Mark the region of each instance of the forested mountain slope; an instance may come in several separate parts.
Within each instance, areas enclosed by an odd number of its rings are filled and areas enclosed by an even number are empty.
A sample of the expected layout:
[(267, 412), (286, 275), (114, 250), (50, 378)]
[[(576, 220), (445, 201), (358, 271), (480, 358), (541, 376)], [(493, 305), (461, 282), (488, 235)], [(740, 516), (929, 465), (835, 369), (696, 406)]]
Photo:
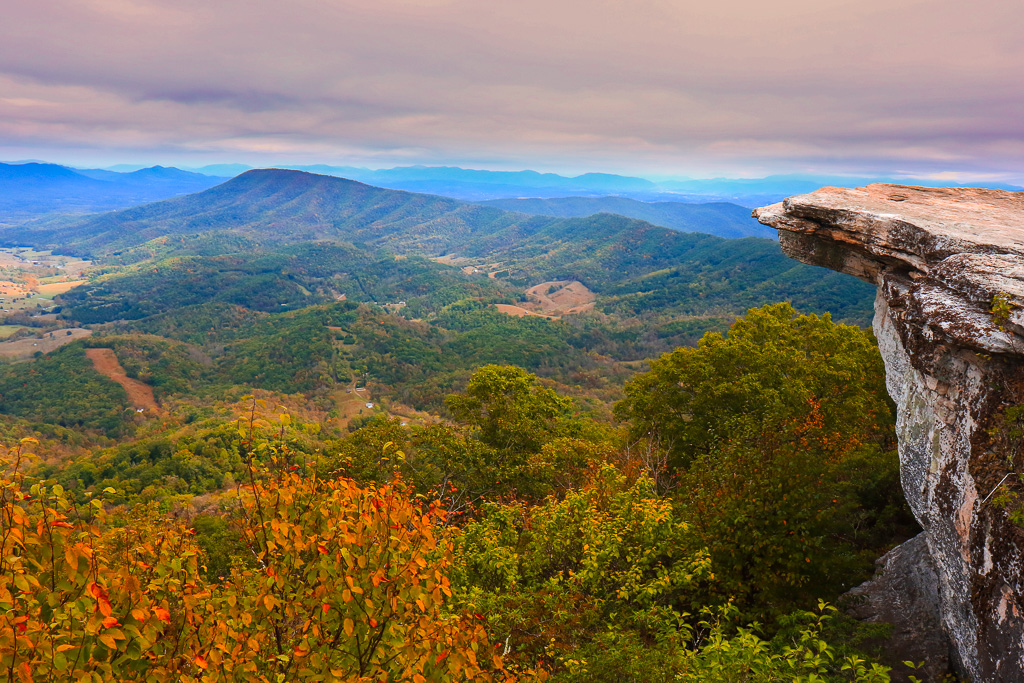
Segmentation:
[(0, 232), (0, 240), (8, 244), (27, 244), (131, 264), (154, 258), (265, 253), (299, 243), (323, 241), (360, 249), (382, 248), (396, 254), (452, 255), (481, 262), (498, 263), (510, 282), (523, 287), (554, 280), (579, 280), (606, 300), (615, 299), (614, 307), (631, 315), (684, 311), (688, 315), (741, 313), (748, 307), (788, 298), (801, 310), (834, 312), (838, 317), (865, 325), (870, 316), (869, 287), (848, 277), (795, 263), (783, 255), (775, 241), (752, 239), (734, 241), (696, 233), (683, 233), (610, 213), (578, 218), (530, 216), (433, 196), (382, 189), (339, 178), (285, 170), (255, 170), (200, 193), (56, 226), (40, 224)]
[(441, 253), (473, 232), (493, 232), (517, 222), (522, 216), (444, 198), (378, 188), (345, 179), (277, 169), (253, 170), (207, 191), (90, 218), (57, 227), (39, 225), (3, 232), (4, 242), (54, 247), (95, 256), (109, 255), (156, 238), (207, 233), (212, 231), (232, 233), (258, 244), (287, 243), (327, 239), (364, 242)]
[(686, 232), (700, 232), (730, 238), (738, 238), (752, 236), (775, 239), (775, 231), (766, 228), (751, 217), (750, 210), (744, 207), (726, 202), (699, 204), (666, 201), (654, 202), (644, 202), (629, 198), (609, 196), (602, 197), (521, 198), (492, 200), (479, 203), (488, 206), (535, 215), (566, 217), (585, 217), (600, 213), (611, 213), (646, 221), (653, 224)]

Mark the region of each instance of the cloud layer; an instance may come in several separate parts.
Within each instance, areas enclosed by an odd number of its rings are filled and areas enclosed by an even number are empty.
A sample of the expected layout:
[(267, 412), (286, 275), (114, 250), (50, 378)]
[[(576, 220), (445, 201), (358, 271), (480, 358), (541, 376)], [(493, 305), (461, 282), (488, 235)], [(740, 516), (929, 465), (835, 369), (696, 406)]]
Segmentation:
[(714, 0), (277, 0), (52, 0), (10, 3), (0, 30), (0, 150), (6, 157), (62, 154), (64, 158), (356, 163), (378, 166), (427, 163), (664, 173), (755, 173), (808, 170), (983, 174), (1024, 178), (1024, 46), (1024, 4), (1001, 0)]

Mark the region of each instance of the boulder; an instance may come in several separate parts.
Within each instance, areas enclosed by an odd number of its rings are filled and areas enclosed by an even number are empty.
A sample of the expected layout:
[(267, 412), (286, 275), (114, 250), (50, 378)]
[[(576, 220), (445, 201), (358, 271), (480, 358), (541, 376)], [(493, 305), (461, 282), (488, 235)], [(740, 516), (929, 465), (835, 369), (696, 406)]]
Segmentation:
[[(876, 561), (877, 569), (874, 578), (849, 591), (843, 598), (846, 613), (864, 622), (888, 624), (892, 627), (891, 636), (881, 646), (883, 663), (893, 668), (892, 680), (902, 683), (912, 675), (928, 683), (943, 681), (953, 670), (950, 654), (951, 642), (942, 624), (938, 590), (939, 582), (923, 532), (897, 547)], [(906, 660), (922, 666), (913, 670), (903, 665)]]

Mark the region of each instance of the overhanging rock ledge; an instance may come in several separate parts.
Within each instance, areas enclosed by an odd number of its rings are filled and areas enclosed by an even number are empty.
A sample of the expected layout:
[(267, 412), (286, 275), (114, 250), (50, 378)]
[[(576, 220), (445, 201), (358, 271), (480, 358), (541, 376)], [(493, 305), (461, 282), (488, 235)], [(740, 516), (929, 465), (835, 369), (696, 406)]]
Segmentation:
[(1006, 510), (993, 504), (990, 495), (1000, 484), (1024, 491), (1024, 449), (993, 432), (1005, 408), (1024, 403), (1024, 193), (964, 188), (927, 188), (874, 184), (854, 189), (827, 187), (753, 212), (760, 222), (778, 229), (783, 250), (798, 260), (851, 274), (878, 285), (873, 326), (885, 362), (887, 387), (898, 408), (897, 424), (902, 484), (908, 501), (922, 528), (937, 573), (941, 618), (952, 643), (958, 668), (973, 682), (1024, 681), (1024, 531), (1008, 519)]

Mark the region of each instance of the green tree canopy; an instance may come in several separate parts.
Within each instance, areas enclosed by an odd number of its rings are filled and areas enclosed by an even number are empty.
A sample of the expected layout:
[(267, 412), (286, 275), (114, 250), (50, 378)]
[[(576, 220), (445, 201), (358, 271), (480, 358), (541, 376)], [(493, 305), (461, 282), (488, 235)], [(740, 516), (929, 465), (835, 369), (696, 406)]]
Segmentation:
[(479, 429), (482, 442), (497, 449), (517, 453), (535, 453), (552, 436), (556, 429), (558, 418), (565, 416), (571, 407), (571, 401), (557, 394), (549, 388), (536, 386), (537, 377), (519, 367), (511, 366), (487, 365), (476, 370), (469, 382), (465, 393), (449, 396), (445, 401), (455, 419)]
[(893, 440), (893, 411), (884, 386), (884, 368), (872, 334), (859, 328), (833, 323), (829, 315), (799, 315), (787, 302), (754, 309), (733, 324), (727, 335), (707, 333), (696, 348), (680, 348), (652, 362), (650, 370), (625, 385), (626, 398), (616, 406), (617, 417), (629, 422), (632, 438), (652, 438), (669, 451), (669, 466), (682, 467), (739, 434), (781, 430), (795, 421), (803, 421), (810, 408), (819, 412), (822, 428), (839, 440), (881, 443)]

